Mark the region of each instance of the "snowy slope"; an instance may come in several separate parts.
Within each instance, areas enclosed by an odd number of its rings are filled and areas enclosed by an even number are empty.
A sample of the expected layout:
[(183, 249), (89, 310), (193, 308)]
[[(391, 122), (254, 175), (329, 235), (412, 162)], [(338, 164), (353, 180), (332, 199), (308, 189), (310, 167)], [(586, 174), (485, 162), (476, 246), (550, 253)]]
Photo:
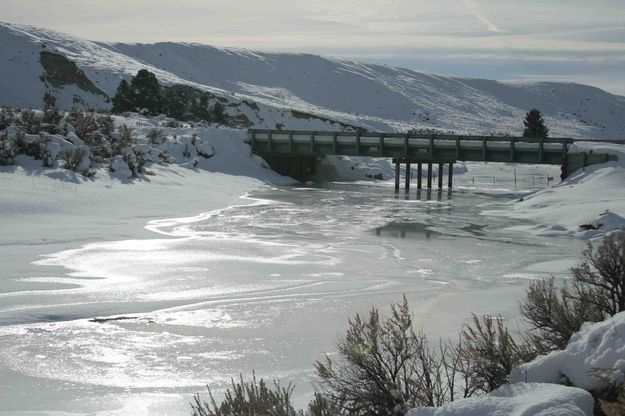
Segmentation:
[(597, 370), (608, 379), (618, 382), (625, 380), (625, 312), (622, 312), (604, 321), (596, 323), (586, 323), (578, 333), (574, 334), (565, 350), (556, 351), (515, 368), (511, 374), (512, 382), (520, 382), (524, 381), (560, 384), (570, 384), (588, 390), (600, 390), (606, 387), (606, 381), (596, 377), (592, 373)]
[(593, 399), (590, 393), (578, 388), (568, 387), (552, 384), (530, 383), (520, 383), (518, 384), (507, 384), (488, 394), (456, 401), (437, 408), (429, 407), (412, 409), (407, 416), (589, 416), (593, 414)]
[(538, 225), (532, 226), (519, 226), (514, 228), (546, 236), (559, 236), (576, 237), (590, 240), (602, 237), (604, 234), (625, 227), (625, 153), (625, 145), (587, 142), (578, 142), (569, 151), (574, 152), (585, 152), (608, 153), (616, 155), (618, 160), (590, 166), (576, 171), (559, 184), (549, 187), (510, 203), (510, 208), (502, 211), (486, 211), (491, 215), (499, 215), (527, 219)]
[[(192, 85), (240, 103), (244, 100), (257, 102), (258, 109), (244, 105), (237, 107), (258, 127), (274, 127), (277, 122), (289, 128), (328, 128), (325, 118), (378, 130), (405, 130), (411, 128), (433, 128), (468, 133), (520, 133), (525, 112), (532, 107), (540, 108), (546, 116), (553, 135), (583, 138), (625, 139), (625, 97), (616, 96), (596, 88), (572, 83), (507, 83), (485, 80), (458, 78), (304, 54), (279, 54), (178, 43), (136, 44), (109, 44), (92, 42), (44, 29), (0, 22), (0, 62), (3, 76), (0, 82), (0, 105), (40, 105), (43, 89), (39, 87), (41, 70), (36, 61), (43, 44), (48, 48), (62, 53), (76, 63), (99, 88), (112, 96), (121, 77), (128, 78), (143, 66), (156, 73), (159, 79), (166, 84), (180, 83)], [(291, 113), (289, 109), (320, 116), (321, 120), (297, 113)]]

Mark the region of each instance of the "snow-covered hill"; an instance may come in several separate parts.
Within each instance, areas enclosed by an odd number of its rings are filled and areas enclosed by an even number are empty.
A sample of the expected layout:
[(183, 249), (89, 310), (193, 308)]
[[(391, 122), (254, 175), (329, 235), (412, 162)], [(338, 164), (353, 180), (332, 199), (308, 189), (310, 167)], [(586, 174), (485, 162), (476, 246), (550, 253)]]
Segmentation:
[[(165, 84), (188, 84), (227, 99), (229, 113), (243, 113), (253, 126), (274, 128), (278, 123), (288, 128), (341, 128), (345, 125), (333, 124), (327, 120), (384, 131), (417, 128), (432, 128), (467, 133), (520, 133), (525, 112), (535, 106), (545, 114), (553, 135), (592, 139), (625, 139), (625, 97), (614, 95), (593, 87), (570, 83), (541, 82), (535, 83), (516, 83), (452, 77), (305, 54), (283, 54), (211, 47), (203, 45), (175, 43), (139, 44), (110, 44), (93, 42), (45, 29), (0, 22), (0, 104), (15, 106), (41, 106), (43, 94), (48, 91), (57, 97), (57, 103), (62, 106), (82, 105), (106, 108), (120, 80), (132, 76), (140, 68), (148, 68)], [(92, 83), (94, 88), (82, 88), (70, 82), (79, 75), (53, 83), (42, 65), (42, 51), (63, 55), (77, 66)]]

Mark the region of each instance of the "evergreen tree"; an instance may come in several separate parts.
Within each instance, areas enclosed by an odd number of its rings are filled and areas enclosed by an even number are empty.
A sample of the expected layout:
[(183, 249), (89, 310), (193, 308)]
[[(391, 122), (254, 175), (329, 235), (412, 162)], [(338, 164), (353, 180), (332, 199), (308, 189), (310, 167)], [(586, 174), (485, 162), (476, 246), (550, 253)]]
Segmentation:
[(161, 87), (154, 73), (142, 68), (131, 80), (130, 84), (125, 80), (121, 81), (112, 100), (113, 104), (112, 112), (117, 113), (127, 111), (145, 110), (147, 114), (154, 115), (162, 113), (165, 109), (165, 101)]
[(211, 110), (211, 117), (212, 121), (213, 121), (220, 124), (224, 123), (226, 119), (225, 109), (223, 105), (218, 100), (214, 105)]
[(525, 118), (524, 123), (525, 128), (523, 133), (523, 137), (543, 138), (547, 138), (549, 130), (546, 126), (542, 115), (540, 111), (534, 108), (527, 113)]
[(164, 99), (160, 85), (154, 73), (151, 72), (145, 69), (141, 69), (131, 81), (130, 85), (131, 95), (131, 99), (135, 107), (142, 110), (146, 109), (148, 114), (154, 115), (162, 113), (164, 109)]
[(130, 94), (131, 93), (130, 86), (124, 78), (120, 83), (112, 100), (113, 105), (112, 110), (113, 113), (120, 113), (126, 111), (130, 111), (134, 109)]

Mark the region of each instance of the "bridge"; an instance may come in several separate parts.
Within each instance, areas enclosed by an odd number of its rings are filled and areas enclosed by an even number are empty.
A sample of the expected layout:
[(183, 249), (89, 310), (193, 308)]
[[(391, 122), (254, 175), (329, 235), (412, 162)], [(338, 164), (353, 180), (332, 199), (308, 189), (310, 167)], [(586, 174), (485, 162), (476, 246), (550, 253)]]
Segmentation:
[[(303, 178), (314, 172), (316, 163), (319, 158), (329, 155), (362, 156), (385, 158), (391, 158), (395, 166), (395, 188), (400, 189), (400, 165), (405, 164), (406, 172), (411, 172), (411, 164), (417, 164), (417, 189), (423, 188), (423, 167), (427, 167), (426, 185), (428, 189), (432, 189), (433, 165), (438, 165), (438, 189), (443, 187), (443, 166), (448, 163), (448, 188), (453, 186), (453, 164), (458, 161), (502, 162), (515, 163), (560, 165), (562, 170), (562, 179), (581, 167), (617, 159), (614, 155), (587, 152), (569, 153), (569, 146), (577, 140), (569, 138), (540, 138), (496, 136), (449, 135), (445, 134), (352, 132), (257, 129), (248, 129), (248, 139), (252, 152), (261, 156), (268, 162), (271, 168), (279, 173), (296, 178)], [(406, 174), (405, 179), (405, 188), (410, 189), (411, 174)]]

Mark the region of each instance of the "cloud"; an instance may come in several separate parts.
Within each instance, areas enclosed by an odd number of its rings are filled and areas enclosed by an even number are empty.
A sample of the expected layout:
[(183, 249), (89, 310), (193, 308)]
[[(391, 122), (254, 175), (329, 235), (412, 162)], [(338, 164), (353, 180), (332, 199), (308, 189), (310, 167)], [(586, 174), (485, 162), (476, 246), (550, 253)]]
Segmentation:
[(462, 0), (463, 3), (468, 10), (479, 20), (486, 25), (488, 31), (498, 33), (503, 33), (504, 31), (502, 30), (485, 16), (480, 12), (479, 7), (475, 1), (471, 0)]

